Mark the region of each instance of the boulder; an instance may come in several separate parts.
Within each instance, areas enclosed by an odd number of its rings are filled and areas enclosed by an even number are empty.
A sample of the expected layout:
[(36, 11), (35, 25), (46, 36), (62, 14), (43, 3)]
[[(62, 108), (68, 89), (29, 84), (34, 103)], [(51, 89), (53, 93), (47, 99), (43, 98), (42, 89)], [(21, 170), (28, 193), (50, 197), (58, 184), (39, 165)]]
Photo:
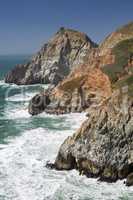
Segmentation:
[(38, 94), (32, 98), (32, 101), (31, 99), (29, 106), (30, 104), (28, 111), (29, 109), (29, 113), (32, 115), (36, 115), (39, 114), (44, 111), (47, 106), (48, 105), (50, 104), (50, 100), (48, 95), (45, 93), (42, 94)]

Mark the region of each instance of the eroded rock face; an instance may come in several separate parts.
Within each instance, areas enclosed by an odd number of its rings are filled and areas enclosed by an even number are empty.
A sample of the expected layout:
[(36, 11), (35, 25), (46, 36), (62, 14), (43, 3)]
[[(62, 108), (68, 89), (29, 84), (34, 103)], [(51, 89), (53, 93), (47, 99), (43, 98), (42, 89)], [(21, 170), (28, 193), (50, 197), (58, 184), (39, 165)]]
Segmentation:
[[(88, 108), (92, 105), (96, 105), (100, 103), (111, 95), (111, 86), (110, 82), (108, 78), (100, 69), (96, 68), (91, 69), (86, 65), (85, 65), (75, 70), (63, 81), (54, 89), (49, 94), (50, 103), (45, 107), (43, 111), (50, 113), (63, 114), (63, 113), (76, 112), (80, 112), (87, 109)], [(29, 106), (30, 108), (29, 110), (32, 115), (35, 112), (35, 110), (34, 112), (35, 107), (31, 105), (34, 104), (34, 98), (32, 99)]]
[[(81, 174), (85, 174), (89, 177), (99, 177), (103, 181), (113, 182), (119, 179), (127, 178), (127, 185), (133, 185), (132, 177), (133, 169), (133, 99), (128, 99), (127, 95), (119, 93), (115, 93), (110, 99), (105, 101), (100, 107), (90, 109), (88, 118), (77, 132), (72, 137), (68, 137), (62, 145), (60, 149), (57, 157), (55, 163), (55, 168), (61, 170), (66, 170), (68, 166), (72, 169), (75, 168), (79, 170)], [(75, 160), (75, 163), (71, 162)]]
[(48, 43), (44, 45), (40, 51), (34, 56), (33, 57), (29, 63), (22, 65), (17, 65), (13, 70), (9, 72), (5, 78), (5, 82), (10, 83), (14, 83), (19, 85), (28, 84), (34, 84), (38, 83), (51, 84), (57, 85), (60, 81), (64, 79), (64, 77), (68, 75), (73, 67), (78, 65), (84, 62), (84, 57), (88, 54), (91, 49), (97, 46), (97, 45), (90, 40), (87, 35), (84, 34), (74, 30), (69, 29), (61, 28)]
[[(133, 41), (133, 23), (131, 23), (119, 29), (115, 32), (108, 36), (100, 46), (99, 48), (91, 48), (88, 52), (87, 50), (83, 60), (83, 64), (79, 65), (77, 62), (77, 67), (73, 68), (72, 72), (61, 82), (57, 86), (56, 88), (51, 91), (50, 96), (51, 101), (49, 105), (46, 106), (44, 110), (49, 113), (55, 113), (57, 114), (73, 112), (80, 112), (88, 108), (93, 105), (93, 106), (101, 103), (104, 99), (108, 98), (111, 94), (111, 87), (117, 87), (117, 85), (121, 85), (131, 81), (125, 79), (131, 79), (131, 74), (133, 75), (132, 55), (133, 53), (132, 49)], [(29, 113), (34, 113), (34, 107), (32, 107), (32, 100), (30, 103), (31, 112)]]

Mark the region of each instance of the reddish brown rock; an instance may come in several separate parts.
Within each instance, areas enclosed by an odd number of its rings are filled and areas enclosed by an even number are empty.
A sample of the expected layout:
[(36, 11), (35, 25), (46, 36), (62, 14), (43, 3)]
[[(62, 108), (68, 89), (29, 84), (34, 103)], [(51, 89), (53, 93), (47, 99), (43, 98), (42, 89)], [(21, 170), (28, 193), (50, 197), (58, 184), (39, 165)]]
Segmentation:
[[(62, 82), (54, 89), (52, 91), (50, 94), (49, 99), (50, 97), (50, 102), (44, 110), (49, 113), (53, 113), (60, 114), (71, 112), (80, 112), (87, 109), (88, 108), (92, 105), (96, 105), (100, 103), (111, 95), (111, 85), (108, 77), (99, 69), (95, 67), (92, 69), (87, 65), (82, 66), (77, 69), (76, 69)], [(34, 108), (32, 105), (32, 101), (31, 101), (29, 110), (31, 114), (34, 113)]]
[[(89, 115), (88, 119), (84, 122), (80, 129), (71, 137), (68, 137), (61, 146), (59, 153), (54, 164), (58, 170), (58, 160), (59, 162), (59, 169), (64, 169), (63, 160), (65, 160), (65, 165), (73, 169), (73, 166), (80, 171), (81, 174), (85, 174), (89, 177), (99, 177), (101, 181), (114, 182), (120, 179), (127, 178), (127, 185), (132, 185), (133, 161), (133, 125), (133, 99), (127, 96), (127, 94), (122, 94), (118, 91), (113, 94), (114, 95), (103, 103), (103, 104), (96, 108), (90, 108)], [(71, 165), (70, 161), (67, 159), (68, 155), (71, 155), (72, 160), (76, 162)], [(60, 156), (62, 160), (62, 166), (60, 160)]]

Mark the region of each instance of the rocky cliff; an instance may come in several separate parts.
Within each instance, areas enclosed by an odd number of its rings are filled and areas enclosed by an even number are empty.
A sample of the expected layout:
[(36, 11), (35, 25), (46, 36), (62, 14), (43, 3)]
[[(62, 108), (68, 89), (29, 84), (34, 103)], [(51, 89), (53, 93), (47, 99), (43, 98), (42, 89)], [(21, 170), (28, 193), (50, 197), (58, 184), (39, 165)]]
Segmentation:
[(64, 77), (68, 75), (74, 66), (78, 66), (79, 64), (84, 63), (84, 57), (89, 53), (91, 49), (97, 46), (97, 45), (88, 38), (88, 36), (83, 33), (74, 30), (68, 29), (66, 29), (62, 27), (54, 36), (49, 42), (45, 44), (37, 54), (26, 64), (22, 65), (18, 65), (11, 71), (7, 74), (5, 78), (5, 82), (10, 83), (14, 83), (19, 85), (28, 84), (38, 84), (36, 83), (52, 84), (57, 85)]
[[(80, 112), (87, 109), (92, 105), (99, 104), (106, 98), (110, 97), (113, 88), (118, 88), (123, 86), (128, 83), (132, 82), (131, 74), (132, 76), (133, 74), (133, 23), (131, 23), (119, 29), (115, 32), (106, 38), (99, 48), (93, 48), (88, 52), (84, 58), (84, 64), (79, 65), (61, 82), (57, 86), (57, 87), (50, 91), (48, 96), (49, 100), (49, 104), (45, 104), (45, 103), (40, 96), (41, 101), (38, 108), (38, 98), (36, 95), (37, 103), (34, 97), (30, 102), (29, 109), (30, 114), (34, 115), (44, 111), (58, 114), (72, 112)], [(132, 89), (131, 83), (130, 88)]]
[[(71, 112), (77, 112), (86, 111), (88, 118), (77, 132), (72, 136), (67, 138), (63, 144), (62, 144), (54, 164), (49, 164), (46, 166), (60, 170), (68, 170), (75, 169), (79, 170), (80, 174), (84, 174), (88, 177), (96, 177), (103, 181), (114, 182), (120, 179), (126, 179), (126, 185), (129, 186), (133, 185), (133, 23), (132, 23), (120, 28), (107, 37), (101, 45), (97, 48), (92, 48), (96, 45), (90, 41), (85, 35), (78, 32), (76, 38), (82, 35), (84, 39), (82, 48), (76, 47), (75, 32), (62, 29), (56, 34), (54, 46), (51, 47), (50, 52), (50, 58), (46, 47), (46, 53), (44, 61), (52, 59), (55, 61), (56, 56), (63, 61), (57, 62), (61, 68), (59, 69), (69, 69), (63, 76), (68, 76), (59, 83), (58, 82), (62, 79), (51, 79), (51, 70), (45, 78), (46, 83), (59, 84), (55, 87), (51, 87), (47, 90), (37, 95), (30, 101), (29, 108), (29, 113), (33, 115), (38, 114), (44, 111), (51, 113), (61, 114)], [(29, 64), (23, 66), (22, 74), (26, 78), (25, 74), (29, 73)], [(71, 48), (73, 40), (74, 50), (70, 49), (70, 33), (73, 34), (71, 42)], [(60, 49), (60, 42), (58, 43), (62, 37), (60, 34), (63, 35), (63, 48)], [(52, 71), (52, 77), (56, 77), (58, 70)], [(48, 73), (41, 67), (40, 73), (45, 71), (45, 75)], [(22, 66), (18, 66), (15, 70), (19, 70)], [(74, 69), (70, 73), (70, 66)], [(51, 52), (53, 51), (53, 57), (51, 57)], [(60, 52), (58, 56), (57, 56), (56, 52)], [(59, 80), (56, 82), (52, 81), (54, 80)], [(35, 59), (33, 63), (35, 64)], [(42, 64), (38, 66), (43, 66)], [(70, 64), (68, 68), (68, 63)]]
[[(45, 112), (49, 113), (60, 114), (72, 112), (80, 112), (87, 109), (89, 107), (93, 104), (94, 105), (100, 104), (100, 102), (104, 100), (110, 96), (111, 94), (111, 85), (108, 76), (104, 74), (101, 70), (95, 67), (92, 69), (86, 65), (82, 66), (81, 66), (75, 70), (63, 81), (55, 88), (52, 91), (48, 92), (47, 91), (43, 94), (36, 95), (31, 101), (29, 105), (29, 113), (33, 115), (37, 114), (45, 110)], [(46, 95), (48, 100), (46, 103), (44, 96), (46, 97)]]
[[(100, 181), (114, 182), (120, 179), (126, 179), (126, 186), (133, 186), (133, 41), (132, 37), (133, 29), (133, 22), (116, 31), (117, 38), (114, 33), (109, 41), (109, 36), (98, 49), (93, 49), (86, 60), (86, 63), (76, 69), (54, 89), (48, 94), (46, 99), (50, 100), (48, 106), (45, 107), (45, 110), (57, 113), (65, 112), (86, 110), (88, 118), (82, 125), (80, 129), (72, 136), (67, 138), (61, 146), (54, 164), (49, 164), (46, 166), (60, 170), (68, 170), (75, 169), (79, 170), (80, 174), (84, 174), (88, 177), (97, 177)], [(127, 34), (127, 29), (130, 34)], [(126, 35), (125, 38), (122, 34)], [(53, 104), (53, 107), (49, 107)]]
[(119, 91), (115, 91), (111, 98), (105, 101), (101, 105), (94, 108), (91, 107), (88, 114), (88, 118), (77, 132), (72, 137), (68, 137), (62, 145), (60, 149), (54, 165), (55, 168), (59, 170), (63, 170), (78, 169), (81, 174), (85, 174), (89, 177), (98, 177), (104, 181), (113, 182), (119, 179), (127, 178), (127, 185), (133, 185), (133, 99), (128, 97), (127, 90), (123, 90), (123, 93)]

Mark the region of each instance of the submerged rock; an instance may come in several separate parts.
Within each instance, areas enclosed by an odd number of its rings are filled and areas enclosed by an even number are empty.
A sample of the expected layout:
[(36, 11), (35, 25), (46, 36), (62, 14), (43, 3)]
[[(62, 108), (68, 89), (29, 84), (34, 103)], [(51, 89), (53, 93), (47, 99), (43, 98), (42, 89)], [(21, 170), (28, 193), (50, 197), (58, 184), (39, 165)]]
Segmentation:
[(48, 43), (44, 45), (38, 53), (26, 64), (22, 65), (18, 65), (6, 75), (5, 80), (6, 83), (14, 83), (19, 85), (34, 84), (40, 83), (57, 85), (60, 81), (64, 79), (64, 77), (68, 75), (74, 66), (78, 66), (80, 64), (84, 62), (84, 59), (91, 49), (97, 46), (97, 45), (88, 38), (88, 36), (83, 33), (73, 30), (69, 29), (61, 28)]

